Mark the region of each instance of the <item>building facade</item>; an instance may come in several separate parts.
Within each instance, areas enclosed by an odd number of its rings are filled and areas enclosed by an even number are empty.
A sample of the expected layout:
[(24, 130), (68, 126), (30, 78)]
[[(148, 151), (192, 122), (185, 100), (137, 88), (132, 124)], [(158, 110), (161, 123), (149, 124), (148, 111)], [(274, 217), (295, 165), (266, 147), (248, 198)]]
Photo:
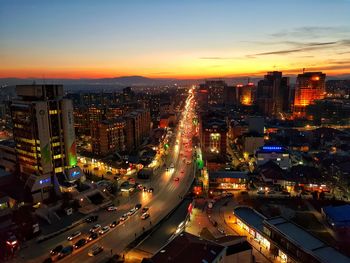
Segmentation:
[(325, 86), (325, 81), (326, 75), (321, 72), (306, 72), (298, 75), (296, 82), (293, 115), (296, 117), (305, 117), (306, 106), (312, 104), (315, 100), (319, 100), (324, 98), (326, 93)]
[(25, 181), (26, 187), (31, 192), (34, 202), (47, 199), (52, 192), (59, 193), (61, 183), (75, 181), (83, 175), (78, 166), (76, 167), (77, 162), (73, 113), (73, 106), (71, 100), (63, 98), (63, 85), (21, 85), (16, 87), (16, 91), (19, 98), (11, 102), (11, 111), (13, 126), (13, 135), (16, 146), (16, 152), (19, 169), (20, 178)]

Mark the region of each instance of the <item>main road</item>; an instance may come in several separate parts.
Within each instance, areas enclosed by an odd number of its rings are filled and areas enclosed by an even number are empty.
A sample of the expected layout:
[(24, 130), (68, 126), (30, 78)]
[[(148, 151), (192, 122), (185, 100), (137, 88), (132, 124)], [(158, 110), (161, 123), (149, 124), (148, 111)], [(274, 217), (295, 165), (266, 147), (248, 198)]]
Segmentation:
[[(113, 221), (118, 220), (121, 216), (132, 208), (138, 203), (148, 207), (150, 216), (147, 220), (140, 219), (140, 211), (129, 217), (127, 220), (100, 237), (96, 240), (91, 242), (59, 261), (60, 262), (100, 262), (111, 256), (111, 254), (121, 253), (125, 248), (145, 231), (151, 228), (167, 215), (174, 208), (180, 203), (183, 197), (188, 191), (194, 177), (192, 157), (192, 147), (191, 140), (194, 129), (192, 124), (193, 112), (193, 92), (191, 89), (177, 128), (174, 132), (174, 138), (163, 166), (157, 172), (150, 184), (154, 189), (154, 193), (141, 192), (135, 193), (126, 203), (119, 206), (117, 211), (113, 212), (102, 211), (99, 215), (99, 219), (97, 223), (103, 226), (108, 225)], [(39, 244), (33, 243), (27, 248), (20, 251), (20, 257), (15, 258), (14, 262), (42, 262), (45, 258), (49, 257), (49, 250), (60, 244), (68, 245), (73, 243), (66, 241), (68, 235), (78, 230), (82, 232), (83, 236), (87, 236), (90, 229), (94, 223), (90, 224), (84, 223), (75, 229)], [(104, 247), (104, 251), (94, 257), (89, 257), (88, 252), (94, 243)], [(79, 238), (73, 241), (76, 242)]]

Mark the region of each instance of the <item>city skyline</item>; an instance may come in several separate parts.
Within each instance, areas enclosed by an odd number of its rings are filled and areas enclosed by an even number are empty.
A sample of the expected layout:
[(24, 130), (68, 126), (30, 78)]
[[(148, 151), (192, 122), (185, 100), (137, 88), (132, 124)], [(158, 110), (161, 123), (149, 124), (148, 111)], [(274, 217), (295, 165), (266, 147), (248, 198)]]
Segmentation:
[(282, 3), (275, 1), (220, 1), (215, 3), (208, 1), (180, 1), (172, 2), (154, 1), (148, 2), (136, 1), (131, 3), (107, 1), (102, 5), (91, 1), (76, 1), (72, 3), (65, 1), (54, 3), (39, 1), (26, 2), (22, 1), (1, 2), (0, 32), (2, 43), (0, 50), (2, 61), (0, 68), (0, 77), (73, 78), (97, 78), (139, 75), (154, 78), (181, 78), (263, 76), (267, 71), (279, 70), (287, 74), (301, 73), (303, 67), (310, 71), (323, 71), (329, 76), (346, 74), (350, 72), (350, 23), (347, 16), (350, 4), (347, 0), (331, 1), (291, 1)]

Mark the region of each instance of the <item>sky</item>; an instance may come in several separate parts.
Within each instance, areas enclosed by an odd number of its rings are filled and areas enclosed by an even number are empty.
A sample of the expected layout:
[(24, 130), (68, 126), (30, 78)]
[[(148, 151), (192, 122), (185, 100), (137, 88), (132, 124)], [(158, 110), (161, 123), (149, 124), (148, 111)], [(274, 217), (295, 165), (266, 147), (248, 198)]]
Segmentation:
[(321, 70), (330, 75), (350, 73), (350, 0), (200, 0), (106, 0), (102, 1), (82, 0), (0, 0), (0, 77), (93, 78), (139, 75), (156, 78), (188, 78), (211, 77), (260, 76), (268, 71), (279, 70), (287, 74), (296, 74), (303, 70)]

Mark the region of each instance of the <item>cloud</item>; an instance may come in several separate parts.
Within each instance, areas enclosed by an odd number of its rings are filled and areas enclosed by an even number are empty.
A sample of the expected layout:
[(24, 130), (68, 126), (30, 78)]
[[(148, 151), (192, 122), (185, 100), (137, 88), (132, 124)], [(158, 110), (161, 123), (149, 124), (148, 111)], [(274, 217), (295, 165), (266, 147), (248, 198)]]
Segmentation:
[(257, 56), (278, 55), (283, 55), (295, 53), (299, 53), (301, 52), (318, 50), (332, 48), (343, 48), (349, 46), (350, 46), (350, 40), (346, 39), (345, 40), (341, 40), (329, 42), (302, 42), (284, 41), (283, 43), (291, 45), (294, 45), (294, 48), (281, 50), (265, 52), (258, 53), (254, 54), (250, 54), (245, 57), (249, 58), (255, 57)]
[(350, 31), (350, 27), (346, 26), (331, 27), (311, 26), (306, 26), (304, 27), (299, 27), (292, 30), (285, 30), (275, 33), (271, 34), (270, 36), (278, 38), (285, 37), (310, 38), (317, 38), (332, 35), (332, 36), (337, 35), (347, 35)]

